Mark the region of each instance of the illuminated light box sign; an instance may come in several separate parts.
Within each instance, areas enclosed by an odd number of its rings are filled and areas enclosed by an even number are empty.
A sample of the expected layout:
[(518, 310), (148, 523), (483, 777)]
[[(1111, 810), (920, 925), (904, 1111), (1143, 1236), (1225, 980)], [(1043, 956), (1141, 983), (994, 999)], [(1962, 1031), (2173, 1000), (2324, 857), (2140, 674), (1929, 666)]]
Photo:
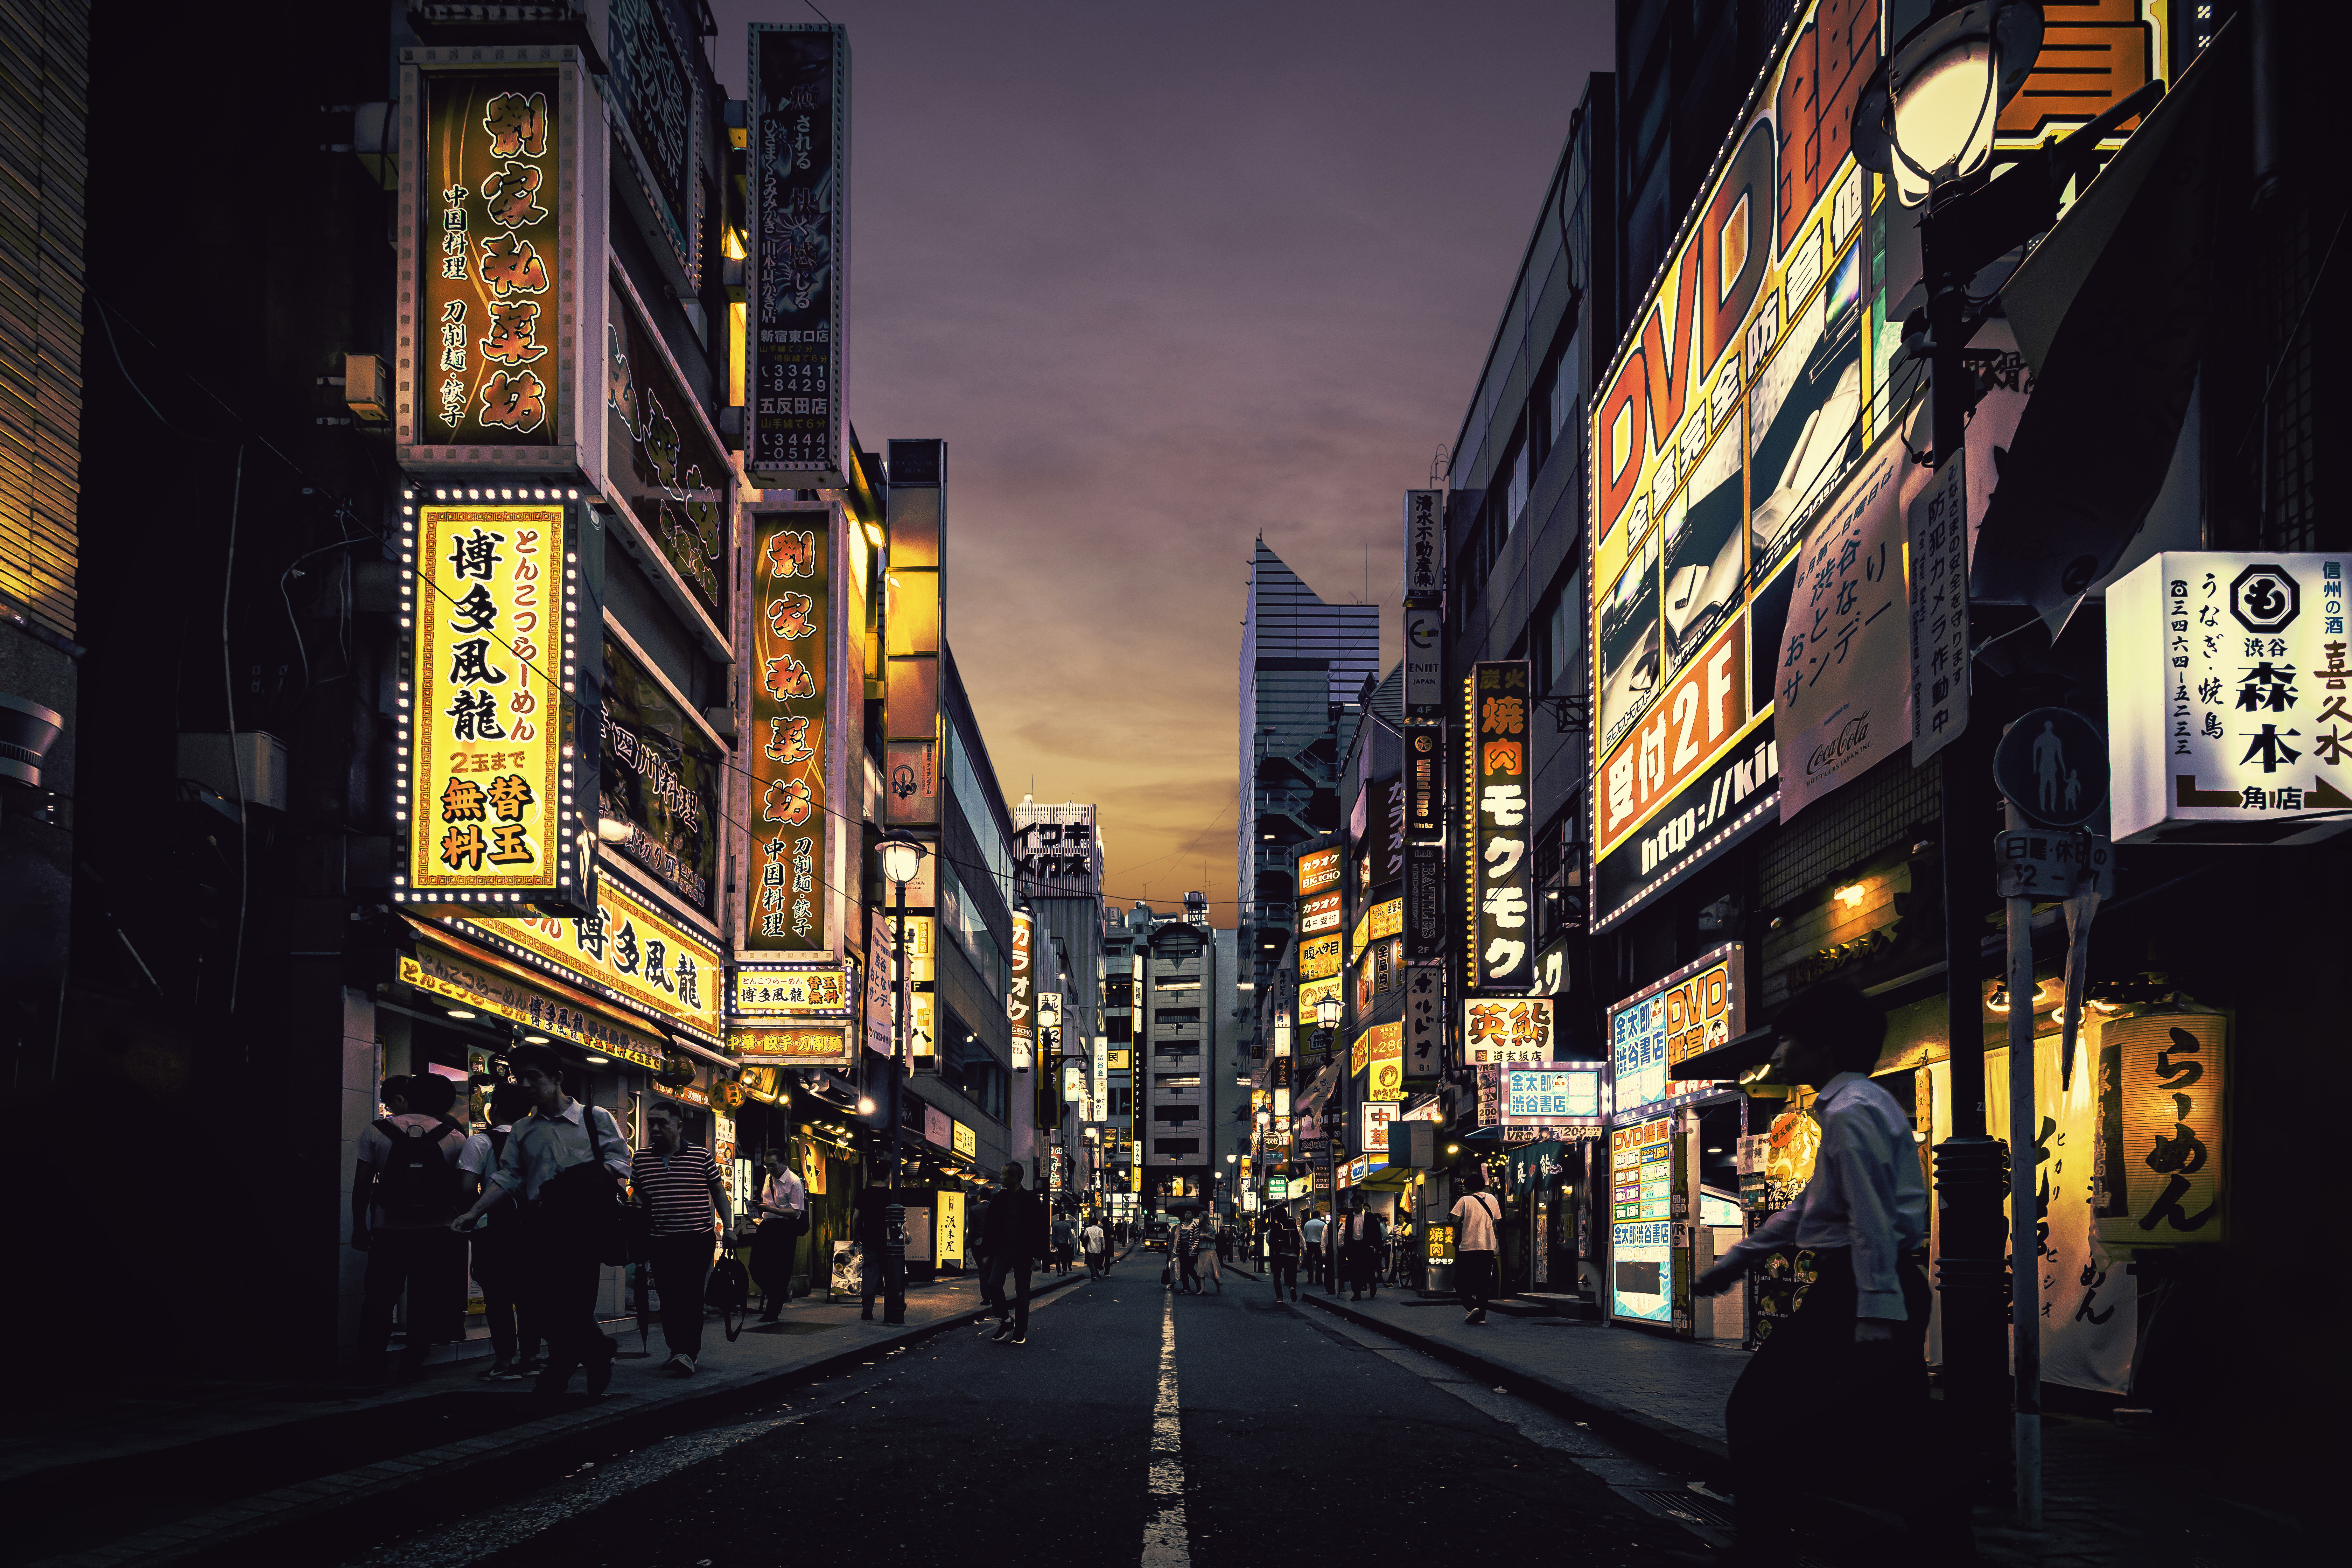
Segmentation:
[(1503, 1124), (1507, 1126), (1599, 1127), (1603, 1114), (1602, 1066), (1597, 1062), (1588, 1067), (1554, 1064), (1538, 1069), (1507, 1067), (1503, 1073)]
[(401, 601), (404, 659), (399, 687), (401, 753), (396, 764), (405, 868), (395, 879), (395, 902), (586, 908), (593, 904), (578, 797), (583, 774), (593, 793), (595, 766), (577, 753), (571, 698), (576, 684), (577, 557), (565, 502), (491, 506), (422, 504), (403, 519)]
[(1297, 952), (1298, 978), (1305, 980), (1325, 979), (1339, 973), (1343, 963), (1343, 939), (1336, 933), (1300, 940)]
[(1472, 1000), (1464, 1005), (1464, 1045), (1465, 1064), (1479, 1067), (1518, 1062), (1547, 1062), (1552, 1058), (1554, 1046), (1553, 1003), (1549, 997), (1519, 1000)]
[(2160, 552), (2112, 585), (2107, 594), (2108, 724), (2113, 837), (2118, 843), (2308, 844), (2352, 828), (2352, 640), (2346, 634), (2346, 573), (2352, 555), (2331, 553)]
[(1737, 744), (1720, 753), (1613, 849), (1597, 855), (1593, 870), (1593, 930), (1608, 930), (1676, 885), (1712, 858), (1777, 819), (1781, 756), (1774, 738), (1774, 719), (1769, 714), (1741, 734)]
[(1296, 857), (1296, 872), (1298, 894), (1302, 900), (1328, 889), (1337, 889), (1341, 882), (1343, 851), (1339, 846), (1299, 852)]
[(2231, 1173), (2226, 1114), (2228, 1019), (2218, 1014), (2152, 1013), (2103, 1023), (2098, 1044), (2098, 1130), (2094, 1147), (2093, 1203), (2099, 1239), (2110, 1248), (2133, 1248), (2226, 1240)]
[(845, 27), (834, 24), (758, 23), (750, 26), (748, 142), (750, 216), (747, 331), (746, 470), (765, 488), (842, 489), (847, 480), (845, 400), (849, 161), (850, 50)]
[(1532, 982), (1531, 857), (1529, 727), (1530, 664), (1526, 659), (1480, 662), (1465, 683), (1465, 798), (1463, 803), (1469, 941), (1464, 957), (1468, 991), (1524, 992)]
[(1671, 1322), (1673, 1271), (1671, 1120), (1661, 1116), (1612, 1131), (1612, 1274), (1613, 1315), (1647, 1321)]
[(835, 696), (834, 552), (839, 535), (834, 509), (755, 513), (751, 521), (749, 618), (751, 655), (745, 667), (750, 725), (742, 750), (749, 770), (750, 867), (743, 908), (742, 948), (755, 953), (824, 952), (833, 945), (826, 913), (834, 905), (828, 873), (835, 798), (832, 784)]
[(597, 992), (644, 1008), (717, 1040), (720, 1034), (720, 982), (724, 964), (716, 944), (656, 910), (650, 899), (635, 895), (609, 873), (600, 879), (595, 909), (584, 919), (541, 916), (451, 922), (491, 942), (576, 976)]
[(663, 1044), (654, 1037), (616, 1024), (598, 1013), (521, 984), (486, 967), (459, 959), (434, 948), (420, 946), (417, 955), (399, 959), (399, 977), (404, 984), (531, 1029), (650, 1069), (660, 1068), (667, 1055)]
[(1607, 1016), (1615, 1112), (1622, 1117), (1715, 1091), (1716, 1083), (1675, 1080), (1671, 1069), (1689, 1057), (1724, 1044), (1747, 1030), (1741, 943), (1730, 943), (1717, 949), (1612, 1006)]
[(734, 971), (730, 1012), (740, 1016), (846, 1016), (856, 994), (854, 964), (836, 967), (805, 968), (777, 968), (740, 965)]

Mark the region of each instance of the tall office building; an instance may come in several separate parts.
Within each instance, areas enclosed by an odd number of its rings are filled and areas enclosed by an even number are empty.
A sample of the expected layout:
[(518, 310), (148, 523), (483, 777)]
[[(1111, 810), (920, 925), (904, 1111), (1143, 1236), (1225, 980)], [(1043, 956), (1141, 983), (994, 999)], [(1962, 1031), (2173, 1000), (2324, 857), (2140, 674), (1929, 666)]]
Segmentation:
[(1261, 539), (1257, 542), (1244, 617), (1240, 663), (1239, 808), (1236, 879), (1239, 937), (1253, 955), (1244, 976), (1255, 991), (1263, 989), (1288, 943), (1293, 921), (1293, 850), (1297, 844), (1339, 827), (1335, 769), (1351, 740), (1365, 682), (1380, 674), (1379, 606), (1327, 604)]

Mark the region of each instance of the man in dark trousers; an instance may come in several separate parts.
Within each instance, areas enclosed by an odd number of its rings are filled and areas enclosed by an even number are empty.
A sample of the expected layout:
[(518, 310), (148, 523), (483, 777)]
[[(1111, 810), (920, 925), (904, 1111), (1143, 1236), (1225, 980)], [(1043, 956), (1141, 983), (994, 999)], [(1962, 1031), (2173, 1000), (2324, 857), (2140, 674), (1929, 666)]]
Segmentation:
[[(1024, 1189), (1024, 1166), (1017, 1161), (1008, 1163), (1002, 1171), (1003, 1189), (989, 1204), (982, 1222), (982, 1241), (987, 1258), (984, 1291), (989, 1307), (1000, 1318), (1000, 1326), (991, 1337), (996, 1342), (1025, 1343), (1033, 1259), (1043, 1254), (1049, 1244), (1045, 1209), (1038, 1195)], [(1007, 1273), (1016, 1275), (1017, 1299), (1008, 1309), (1004, 1289)]]
[(1354, 1198), (1342, 1247), (1349, 1261), (1351, 1300), (1361, 1300), (1367, 1291), (1377, 1297), (1381, 1261), (1384, 1255), (1384, 1241), (1381, 1218), (1366, 1205), (1360, 1194)]
[(1297, 1300), (1297, 1269), (1303, 1241), (1298, 1226), (1292, 1219), (1286, 1203), (1274, 1205), (1266, 1229), (1267, 1250), (1267, 1270), (1278, 1301), (1283, 1300), (1286, 1286), (1289, 1300)]
[[(449, 1219), (465, 1202), (458, 1163), (467, 1135), (448, 1115), (457, 1100), (457, 1085), (446, 1077), (426, 1072), (386, 1089), (386, 1100), (402, 1108), (392, 1116), (371, 1122), (360, 1137), (352, 1202), (352, 1247), (370, 1256), (364, 1275), (358, 1371), (370, 1378), (390, 1370), (394, 1382), (420, 1380), (430, 1346), (464, 1339), (466, 1246), (449, 1231)], [(384, 1369), (383, 1360), (394, 1310), (405, 1290), (407, 1300), (404, 1349), (395, 1368)]]
[(878, 1289), (884, 1296), (884, 1324), (903, 1324), (905, 1312), (905, 1207), (891, 1188), (887, 1167), (878, 1163), (869, 1167), (868, 1186), (857, 1194), (854, 1203), (853, 1222), (863, 1257), (862, 1308), (861, 1321), (872, 1321), (874, 1299)]
[(1839, 1481), (1906, 1502), (1910, 1563), (1973, 1561), (1968, 1510), (1931, 1483), (1949, 1468), (1922, 1451), (1929, 1405), (1924, 1348), (1931, 1300), (1923, 1265), (1928, 1199), (1909, 1115), (1868, 1073), (1876, 1064), (1885, 1031), (1883, 1013), (1850, 985), (1832, 981), (1793, 998), (1778, 1017), (1773, 1068), (1779, 1081), (1813, 1085), (1822, 1133), (1812, 1174), (1796, 1202), (1734, 1247), (1693, 1283), (1699, 1295), (1718, 1295), (1778, 1247), (1810, 1249), (1816, 1275), (1797, 1310), (1759, 1347), (1727, 1401), (1727, 1433), (1738, 1494), (1738, 1541), (1743, 1561), (1771, 1564), (1795, 1562), (1795, 1524), (1808, 1508), (1800, 1494), (1831, 1491)]
[(647, 1257), (661, 1300), (663, 1333), (670, 1354), (662, 1370), (677, 1376), (693, 1376), (701, 1350), (706, 1290), (718, 1241), (728, 1226), (730, 1212), (720, 1173), (709, 1151), (688, 1141), (684, 1110), (674, 1102), (657, 1099), (645, 1113), (649, 1142), (635, 1153), (630, 1180), (647, 1223)]

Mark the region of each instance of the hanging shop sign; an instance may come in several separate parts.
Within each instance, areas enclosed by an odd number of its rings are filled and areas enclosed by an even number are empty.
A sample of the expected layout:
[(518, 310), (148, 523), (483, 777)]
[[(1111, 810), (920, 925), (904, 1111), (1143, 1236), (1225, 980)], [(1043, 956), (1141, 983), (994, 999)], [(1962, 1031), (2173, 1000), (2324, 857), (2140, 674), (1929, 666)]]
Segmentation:
[(1443, 962), (1408, 964), (1406, 972), (1404, 1009), (1402, 1023), (1404, 1041), (1403, 1069), (1407, 1082), (1427, 1081), (1439, 1076), (1444, 1066), (1445, 1016)]
[(1403, 929), (1404, 900), (1400, 897), (1372, 905), (1367, 912), (1365, 929), (1368, 939), (1374, 942), (1401, 934)]
[(545, 915), (451, 922), (460, 929), (583, 981), (594, 991), (646, 1009), (715, 1040), (719, 1037), (723, 959), (715, 942), (658, 909), (654, 900), (627, 888), (608, 869), (599, 879), (596, 906), (587, 918), (567, 919)]
[(673, 258), (691, 286), (700, 282), (704, 190), (700, 154), (705, 113), (697, 58), (698, 30), (682, 0), (611, 0), (608, 13), (606, 90), (614, 107), (614, 142), (635, 176), (630, 192), (654, 221), (645, 226), (667, 238)]
[(1410, 844), (1407, 848), (1402, 924), (1406, 962), (1417, 963), (1436, 960), (1444, 953), (1450, 886), (1443, 844)]
[(2346, 635), (2346, 556), (2334, 553), (2166, 552), (2158, 553), (2110, 587), (2107, 595), (2107, 696), (2113, 836), (2117, 843), (2303, 844), (2352, 827), (2352, 639)]
[(1851, 782), (1910, 742), (1910, 647), (1905, 563), (1906, 543), (1901, 494), (1910, 452), (1890, 430), (1847, 476), (1802, 541), (1772, 675), (1778, 727), (1790, 738), (1790, 772), (1781, 782), (1779, 818), (1785, 823), (1811, 803)]
[(1445, 749), (1443, 724), (1435, 722), (1407, 722), (1403, 735), (1406, 805), (1405, 837), (1410, 845), (1442, 846), (1445, 829)]
[(607, 626), (603, 640), (603, 699), (600, 718), (599, 809), (602, 819), (626, 824), (627, 838), (602, 844), (705, 916), (713, 916), (726, 754), (688, 705), (616, 626)]
[(2093, 1207), (2101, 1243), (2116, 1249), (2222, 1241), (2228, 1237), (2226, 1111), (2228, 1020), (2219, 1014), (2151, 1013), (2105, 1022), (2100, 1026), (2097, 1128), (2094, 1162)]
[(521, 983), (488, 966), (462, 960), (429, 945), (420, 944), (415, 955), (399, 958), (399, 975), (403, 983), (506, 1020), (651, 1070), (660, 1068), (667, 1055), (665, 1044), (651, 1035), (617, 1024), (611, 1017), (559, 995)]
[(743, 749), (748, 767), (750, 853), (741, 940), (745, 951), (762, 953), (825, 951), (832, 942), (826, 915), (832, 905), (829, 854), (836, 801), (833, 788), (834, 616), (833, 571), (838, 508), (752, 514), (749, 612), (751, 656), (745, 663), (750, 724)]
[(400, 147), (400, 209), (397, 248), (401, 281), (395, 438), (403, 466), (445, 472), (473, 470), (495, 477), (577, 469), (596, 483), (603, 435), (592, 423), (599, 400), (587, 395), (582, 357), (596, 353), (602, 335), (604, 290), (583, 264), (602, 266), (604, 246), (582, 243), (583, 198), (602, 195), (606, 140), (601, 104), (587, 95), (574, 48), (558, 45), (540, 63), (457, 64), (457, 52), (410, 47), (402, 50)]
[(977, 1157), (976, 1131), (971, 1126), (955, 1120), (952, 1123), (950, 1146), (955, 1153), (969, 1159)]
[(1331, 934), (1300, 939), (1297, 951), (1297, 977), (1301, 980), (1320, 980), (1339, 973), (1343, 966), (1344, 940), (1335, 932)]
[(898, 976), (895, 922), (877, 910), (869, 913), (866, 976), (864, 1005), (865, 1049), (887, 1057), (895, 1054), (898, 1015)]
[(1502, 1073), (1503, 1089), (1502, 1121), (1505, 1126), (1601, 1127), (1604, 1107), (1602, 1064), (1573, 1065), (1552, 1063), (1538, 1069), (1506, 1066)]
[(643, 536), (677, 576), (714, 632), (728, 626), (726, 545), (730, 532), (733, 473), (724, 447), (677, 363), (655, 329), (633, 283), (616, 264), (611, 270), (607, 321), (606, 414), (609, 495), (617, 498)]
[(1464, 1005), (1465, 1065), (1482, 1067), (1507, 1063), (1551, 1061), (1554, 1053), (1553, 1004), (1549, 998), (1529, 998), (1513, 1001), (1467, 1000)]
[(1911, 758), (1914, 768), (1921, 766), (1967, 729), (1970, 683), (1968, 568), (1969, 549), (1968, 463), (1964, 451), (1941, 462), (1926, 486), (1906, 504), (1908, 559), (1911, 680)]
[(1436, 605), (1409, 604), (1402, 609), (1404, 654), (1402, 698), (1406, 717), (1418, 720), (1442, 716), (1444, 703), (1444, 611)]
[(1373, 1026), (1359, 1037), (1358, 1044), (1360, 1064), (1357, 1069), (1367, 1076), (1365, 1093), (1367, 1100), (1388, 1102), (1402, 1101), (1404, 1095), (1404, 1026), (1400, 1021)]
[(1432, 598), (1444, 595), (1445, 584), (1445, 491), (1439, 489), (1416, 489), (1404, 493), (1403, 523), (1404, 597), (1409, 600)]
[(943, 711), (941, 701), (944, 640), (945, 441), (895, 439), (888, 443), (887, 513), (890, 568), (884, 578), (885, 808), (889, 826), (919, 829), (940, 827)]
[(746, 471), (762, 488), (845, 489), (850, 472), (845, 416), (850, 53), (845, 26), (832, 24), (761, 23), (751, 25), (747, 138), (750, 209), (746, 363)]
[(1078, 1103), (1085, 1098), (1087, 1072), (1081, 1062), (1067, 1062), (1063, 1068), (1063, 1099), (1066, 1103)]
[(1612, 1006), (1607, 1018), (1615, 1111), (1622, 1117), (1673, 1104), (1715, 1090), (1715, 1082), (1678, 1079), (1675, 1070), (1688, 1058), (1727, 1043), (1747, 1030), (1742, 943), (1730, 943), (1717, 948)]
[(1530, 857), (1528, 726), (1529, 662), (1525, 660), (1480, 662), (1465, 684), (1465, 831), (1470, 940), (1465, 953), (1465, 982), (1471, 992), (1523, 991), (1530, 983), (1532, 866)]
[(1360, 1103), (1358, 1108), (1357, 1147), (1364, 1151), (1369, 1169), (1381, 1169), (1388, 1164), (1389, 1130), (1400, 1107), (1396, 1103), (1377, 1100)]
[(1032, 917), (1026, 911), (1015, 910), (1011, 916), (1011, 955), (1005, 1008), (1010, 1031), (1011, 1064), (1015, 1072), (1028, 1071), (1034, 1061), (1035, 1047)]
[(394, 901), (585, 909), (594, 902), (580, 799), (593, 795), (593, 782), (574, 759), (576, 563), (568, 506), (549, 502), (495, 506), (421, 505), (403, 519), (403, 552), (416, 564), (403, 567), (401, 613), (404, 628), (398, 806), (406, 866), (395, 879)]
[(762, 1103), (775, 1104), (782, 1095), (777, 1068), (772, 1066), (745, 1066), (740, 1069), (739, 1080), (749, 1099)]
[(950, 1147), (952, 1141), (952, 1130), (955, 1124), (946, 1112), (927, 1104), (922, 1109), (924, 1134), (927, 1142), (942, 1148)]
[(1611, 1135), (1612, 1315), (1659, 1323), (1672, 1321), (1672, 1119), (1660, 1117), (1613, 1129)]
[(732, 973), (729, 1013), (742, 1017), (846, 1017), (858, 993), (855, 963), (803, 967), (739, 965)]
[[(943, 1265), (951, 1264), (961, 1267), (965, 1257), (965, 1194), (960, 1191), (943, 1188), (937, 1194), (937, 1261)], [(1057, 1183), (1059, 1173), (1057, 1164), (1055, 1171)]]

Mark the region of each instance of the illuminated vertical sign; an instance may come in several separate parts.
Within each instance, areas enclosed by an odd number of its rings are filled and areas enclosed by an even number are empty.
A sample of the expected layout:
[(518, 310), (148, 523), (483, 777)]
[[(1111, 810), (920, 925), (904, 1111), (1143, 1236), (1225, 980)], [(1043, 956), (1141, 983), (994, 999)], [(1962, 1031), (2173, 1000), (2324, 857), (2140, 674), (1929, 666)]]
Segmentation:
[(396, 762), (406, 866), (397, 900), (557, 907), (584, 914), (594, 904), (575, 795), (583, 779), (593, 794), (594, 763), (578, 756), (569, 695), (574, 688), (577, 558), (563, 502), (490, 506), (422, 505), (403, 524), (402, 619), (408, 631), (401, 689), (403, 760)]
[(1443, 844), (1445, 826), (1445, 748), (1443, 724), (1409, 722), (1404, 726), (1403, 742), (1406, 795), (1405, 836), (1409, 844)]
[(582, 195), (602, 185), (604, 142), (601, 112), (583, 142), (581, 71), (572, 48), (558, 47), (544, 64), (453, 68), (427, 58), (443, 51), (413, 48), (403, 51), (402, 146), (417, 152), (401, 159), (401, 203), (397, 246), (401, 280), (395, 435), (402, 462), (444, 468), (578, 467), (593, 479), (602, 441), (586, 438), (593, 401), (583, 396), (582, 352), (603, 325), (604, 291), (582, 283), (583, 258), (603, 248), (580, 242)]
[(828, 510), (754, 513), (751, 530), (748, 732), (741, 749), (749, 773), (747, 801), (750, 851), (742, 946), (755, 952), (827, 951), (828, 851), (835, 803), (829, 783), (831, 667), (833, 515)]
[(1607, 1029), (1610, 1041), (1614, 1103), (1620, 1112), (1629, 1113), (1714, 1089), (1712, 1081), (1681, 1080), (1674, 1070), (1693, 1057), (1723, 1045), (1746, 1031), (1745, 987), (1741, 977), (1743, 944), (1732, 943), (1718, 947), (1608, 1008)]
[(748, 143), (750, 213), (745, 468), (763, 487), (842, 489), (847, 486), (845, 339), (847, 304), (849, 52), (845, 27), (831, 24), (753, 24), (750, 30)]
[(683, 0), (611, 0), (608, 17), (609, 73), (605, 86), (614, 106), (614, 143), (633, 168), (637, 186), (689, 281), (700, 282), (704, 184), (701, 178), (702, 116), (708, 112), (695, 65), (698, 32)]
[(1468, 889), (1466, 978), (1470, 991), (1525, 991), (1531, 983), (1531, 889), (1528, 742), (1530, 664), (1525, 660), (1480, 662), (1465, 684), (1465, 842)]
[(1005, 1009), (1010, 1028), (1012, 1068), (1016, 1072), (1027, 1071), (1034, 1059), (1034, 1021), (1036, 1011), (1033, 988), (1033, 921), (1030, 913), (1017, 910), (1013, 912), (1011, 931), (1012, 947)]
[(1612, 1131), (1612, 1316), (1664, 1323), (1672, 1320), (1674, 1272), (1672, 1199), (1671, 1120), (1657, 1118)]
[(887, 826), (935, 829), (940, 824), (942, 688), (944, 663), (944, 490), (945, 441), (896, 438), (888, 443), (887, 503), (889, 552), (884, 586), (885, 806)]

